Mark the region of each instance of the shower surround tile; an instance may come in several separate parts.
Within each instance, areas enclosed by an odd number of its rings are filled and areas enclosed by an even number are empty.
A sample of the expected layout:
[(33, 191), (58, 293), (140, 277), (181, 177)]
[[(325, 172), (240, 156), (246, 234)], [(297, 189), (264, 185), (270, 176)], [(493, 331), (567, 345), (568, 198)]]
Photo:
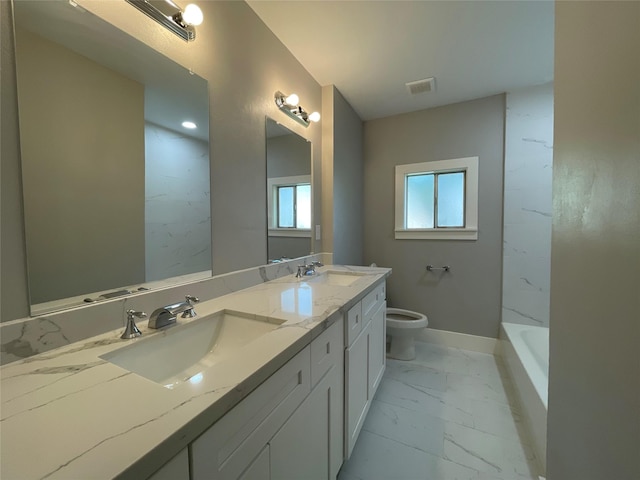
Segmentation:
[(547, 84), (507, 93), (506, 101), (505, 155), (504, 180), (503, 245), (503, 280), (502, 321), (506, 322), (549, 327), (550, 257), (552, 210), (553, 117), (553, 84)]

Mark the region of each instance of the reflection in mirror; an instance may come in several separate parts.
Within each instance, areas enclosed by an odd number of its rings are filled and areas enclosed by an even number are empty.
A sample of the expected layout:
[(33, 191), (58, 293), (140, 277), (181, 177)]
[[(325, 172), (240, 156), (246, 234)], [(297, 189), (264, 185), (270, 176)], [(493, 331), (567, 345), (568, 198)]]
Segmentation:
[(311, 229), (312, 221), (311, 143), (270, 118), (266, 118), (267, 192), (268, 218), (268, 263), (308, 255), (312, 250)]
[[(211, 275), (211, 250), (208, 123), (208, 82), (104, 21), (67, 1), (36, 1), (14, 0), (19, 112), (29, 287), (33, 315), (81, 303)], [(188, 130), (181, 124), (191, 120), (197, 127)]]

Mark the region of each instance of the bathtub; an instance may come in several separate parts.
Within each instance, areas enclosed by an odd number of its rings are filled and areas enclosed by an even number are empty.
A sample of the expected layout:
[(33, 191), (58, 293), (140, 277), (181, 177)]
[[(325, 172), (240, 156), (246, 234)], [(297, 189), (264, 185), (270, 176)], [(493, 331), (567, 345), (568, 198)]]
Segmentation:
[(505, 361), (522, 407), (528, 429), (532, 437), (534, 448), (543, 473), (546, 469), (546, 443), (548, 388), (549, 328), (508, 323), (502, 323), (500, 333), (499, 352)]

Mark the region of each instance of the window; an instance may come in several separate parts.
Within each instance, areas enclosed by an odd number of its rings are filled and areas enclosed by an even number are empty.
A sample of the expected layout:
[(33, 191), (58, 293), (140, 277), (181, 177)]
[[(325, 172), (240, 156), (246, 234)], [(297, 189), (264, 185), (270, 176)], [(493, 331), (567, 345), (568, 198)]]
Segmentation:
[(302, 236), (309, 237), (311, 233), (311, 187), (309, 174), (304, 176), (268, 178), (269, 236)]
[(395, 239), (432, 239), (477, 240), (478, 157), (465, 158), (421, 163), (396, 166), (396, 201)]
[(277, 201), (277, 213), (276, 228), (285, 228), (310, 229), (310, 184), (297, 184), (295, 185), (276, 185), (277, 193), (276, 197)]

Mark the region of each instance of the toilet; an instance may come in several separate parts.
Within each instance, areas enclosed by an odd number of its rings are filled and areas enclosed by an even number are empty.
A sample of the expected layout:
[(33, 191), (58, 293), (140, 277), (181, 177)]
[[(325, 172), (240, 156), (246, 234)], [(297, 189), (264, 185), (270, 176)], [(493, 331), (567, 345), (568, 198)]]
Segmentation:
[(426, 316), (420, 313), (396, 308), (387, 308), (386, 315), (386, 332), (391, 341), (387, 357), (400, 360), (411, 360), (415, 358), (414, 336), (422, 329), (428, 326), (428, 320)]

